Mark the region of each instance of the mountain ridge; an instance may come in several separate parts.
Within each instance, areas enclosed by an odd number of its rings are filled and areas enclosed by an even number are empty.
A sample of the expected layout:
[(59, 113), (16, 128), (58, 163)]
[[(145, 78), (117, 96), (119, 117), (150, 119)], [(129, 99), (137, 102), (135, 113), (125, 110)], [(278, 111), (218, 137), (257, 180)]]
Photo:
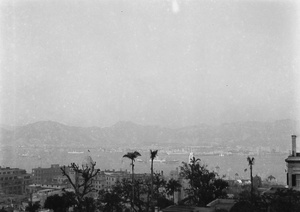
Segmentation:
[(2, 145), (51, 145), (55, 146), (66, 145), (80, 145), (84, 144), (90, 146), (117, 146), (124, 145), (139, 146), (156, 144), (161, 145), (173, 144), (194, 145), (198, 145), (216, 143), (222, 145), (265, 146), (268, 145), (285, 148), (291, 144), (284, 141), (289, 141), (290, 135), (298, 133), (297, 128), (297, 121), (286, 119), (272, 122), (245, 122), (225, 123), (217, 126), (213, 126), (204, 124), (177, 128), (170, 128), (153, 125), (142, 125), (127, 121), (118, 122), (110, 127), (85, 127), (71, 126), (53, 121), (41, 121), (24, 125), (25, 126), (7, 127), (0, 126), (0, 141)]

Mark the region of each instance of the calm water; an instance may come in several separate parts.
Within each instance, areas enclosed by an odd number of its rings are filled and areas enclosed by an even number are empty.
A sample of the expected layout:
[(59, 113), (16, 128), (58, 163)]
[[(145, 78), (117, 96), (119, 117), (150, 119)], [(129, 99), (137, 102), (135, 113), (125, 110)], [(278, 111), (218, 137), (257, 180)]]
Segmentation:
[[(72, 161), (81, 165), (87, 155), (86, 153), (80, 154), (70, 154), (66, 151), (62, 149), (49, 151), (37, 149), (35, 150), (18, 149), (10, 148), (2, 148), (0, 153), (2, 157), (0, 161), (2, 167), (16, 167), (25, 169), (31, 173), (31, 168), (44, 167), (50, 167), (51, 164), (69, 165)], [(199, 156), (195, 154), (195, 158), (200, 158), (203, 163), (207, 164), (210, 170), (215, 170), (218, 165), (220, 175), (225, 175), (234, 180), (236, 173), (243, 178), (249, 178), (249, 169), (247, 159), (246, 161), (247, 156), (238, 155), (226, 156)], [(278, 182), (285, 183), (286, 176), (285, 171), (286, 167), (285, 160), (288, 156), (284, 154), (276, 154), (272, 155), (269, 154), (265, 155), (255, 156), (255, 164), (253, 168), (253, 174), (261, 176), (263, 179), (270, 175), (275, 176)], [(122, 157), (125, 153), (119, 152), (111, 152), (91, 151), (90, 155), (97, 163), (97, 167), (102, 170), (106, 169), (125, 170), (131, 170), (130, 164), (130, 160)], [(182, 165), (182, 161), (187, 162), (188, 158), (188, 154), (168, 155), (159, 155), (160, 159), (177, 160), (180, 162), (173, 164), (168, 164), (157, 162), (154, 163), (154, 167), (155, 171), (163, 171), (166, 176), (171, 171)], [(138, 157), (143, 161), (141, 162), (136, 161), (135, 166), (135, 173), (141, 173), (150, 172), (149, 152), (141, 152), (142, 156)], [(244, 170), (247, 168), (246, 173)]]

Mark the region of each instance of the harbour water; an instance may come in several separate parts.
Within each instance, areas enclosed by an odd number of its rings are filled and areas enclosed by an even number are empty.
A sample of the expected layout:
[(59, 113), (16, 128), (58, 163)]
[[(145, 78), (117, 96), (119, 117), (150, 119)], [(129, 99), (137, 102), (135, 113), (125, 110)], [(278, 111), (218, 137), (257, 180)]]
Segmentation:
[[(22, 149), (22, 151), (11, 147), (2, 148), (0, 154), (1, 154), (0, 163), (2, 167), (15, 167), (25, 169), (30, 173), (33, 168), (41, 167), (46, 168), (53, 164), (67, 165), (73, 162), (81, 164), (89, 154), (97, 164), (97, 168), (103, 170), (107, 169), (124, 170), (131, 170), (129, 159), (122, 157), (127, 152), (118, 152), (96, 151), (90, 150), (90, 152), (86, 151), (68, 151), (64, 149), (57, 149), (53, 150), (41, 149), (31, 150)], [(249, 169), (247, 159), (247, 155), (238, 155), (238, 154), (219, 156), (219, 155), (206, 156), (194, 154), (195, 158), (200, 158), (202, 163), (207, 164), (209, 170), (217, 171), (221, 176), (226, 175), (226, 178), (233, 179), (237, 177), (245, 179), (249, 179)], [(255, 163), (253, 167), (253, 175), (259, 175), (264, 179), (271, 175), (275, 177), (278, 183), (285, 183), (286, 179), (286, 167), (285, 160), (288, 155), (286, 154), (267, 154), (263, 155), (255, 155)], [(158, 172), (163, 171), (165, 175), (169, 175), (170, 171), (182, 166), (182, 162), (187, 162), (189, 154), (158, 154), (159, 158), (154, 164), (154, 170)], [(150, 171), (149, 152), (141, 152), (142, 156), (135, 163), (135, 173), (149, 173)]]

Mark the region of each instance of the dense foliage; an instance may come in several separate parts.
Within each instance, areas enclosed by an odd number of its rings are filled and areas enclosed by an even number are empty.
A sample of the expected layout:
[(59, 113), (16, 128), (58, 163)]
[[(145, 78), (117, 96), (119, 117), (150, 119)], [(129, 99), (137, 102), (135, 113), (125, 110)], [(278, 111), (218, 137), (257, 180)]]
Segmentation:
[(292, 189), (278, 189), (274, 195), (264, 195), (263, 194), (262, 199), (267, 205), (270, 209), (270, 212), (299, 212), (300, 210), (300, 192)]
[(37, 202), (34, 203), (30, 202), (29, 203), (25, 210), (27, 212), (35, 212), (40, 208), (40, 204)]
[(60, 196), (56, 194), (56, 195), (51, 196), (47, 197), (47, 198), (44, 204), (44, 208), (51, 209), (55, 212), (65, 212), (67, 209), (75, 204), (75, 197), (74, 193), (70, 192), (65, 192)]
[[(132, 193), (132, 181), (125, 178), (115, 184), (111, 189), (105, 190), (101, 190), (99, 193), (99, 200), (98, 198), (99, 209), (109, 212), (114, 211), (120, 211), (126, 208), (131, 208), (135, 211), (149, 211), (151, 206), (150, 204), (151, 190), (151, 178), (148, 176), (146, 176), (142, 179), (136, 179), (134, 182), (134, 205), (132, 205), (131, 199), (133, 194)], [(160, 174), (154, 174), (154, 179), (153, 183), (154, 187), (154, 193), (155, 205), (162, 207), (166, 207), (172, 204), (172, 201), (166, 199), (165, 190), (166, 182)]]
[(173, 203), (175, 202), (174, 197), (174, 192), (179, 191), (180, 191), (180, 190), (182, 186), (179, 181), (180, 180), (176, 180), (171, 178), (167, 183), (166, 186), (166, 190), (167, 194), (173, 196)]
[[(231, 212), (240, 211), (263, 212), (300, 212), (300, 192), (292, 189), (282, 188), (278, 188), (275, 192), (265, 193), (260, 194), (255, 188), (251, 199), (251, 188), (246, 187), (239, 195), (239, 198), (236, 205), (232, 208)], [(248, 210), (244, 210), (245, 207)]]
[(210, 202), (217, 198), (225, 197), (226, 193), (225, 189), (228, 185), (228, 183), (222, 179), (218, 177), (217, 173), (213, 171), (208, 171), (207, 166), (200, 163), (200, 159), (196, 159), (194, 158), (188, 163), (183, 162), (183, 166), (181, 168), (181, 174), (187, 181), (188, 179), (189, 186), (186, 190), (188, 195), (187, 202), (193, 205), (202, 206), (206, 206)]

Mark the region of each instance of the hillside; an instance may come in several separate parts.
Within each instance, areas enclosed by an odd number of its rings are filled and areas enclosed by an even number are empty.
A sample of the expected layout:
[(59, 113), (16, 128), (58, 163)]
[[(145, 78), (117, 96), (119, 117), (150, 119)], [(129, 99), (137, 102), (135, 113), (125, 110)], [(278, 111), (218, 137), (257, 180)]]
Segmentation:
[(65, 125), (60, 123), (49, 121), (43, 121), (16, 127), (1, 127), (1, 144), (14, 146), (25, 145), (33, 145), (72, 146), (77, 145), (98, 146), (122, 146), (120, 145), (142, 146), (154, 144), (164, 145), (173, 144), (191, 145), (214, 144), (221, 144), (229, 146), (255, 146), (259, 145), (264, 146), (278, 146), (285, 149), (290, 146), (290, 135), (297, 134), (296, 127), (296, 122), (292, 120), (280, 120), (273, 122), (250, 122), (228, 123), (217, 126), (202, 125), (173, 129), (156, 126), (144, 126), (129, 122), (119, 122), (112, 126), (103, 128), (97, 127), (91, 127), (85, 128)]

